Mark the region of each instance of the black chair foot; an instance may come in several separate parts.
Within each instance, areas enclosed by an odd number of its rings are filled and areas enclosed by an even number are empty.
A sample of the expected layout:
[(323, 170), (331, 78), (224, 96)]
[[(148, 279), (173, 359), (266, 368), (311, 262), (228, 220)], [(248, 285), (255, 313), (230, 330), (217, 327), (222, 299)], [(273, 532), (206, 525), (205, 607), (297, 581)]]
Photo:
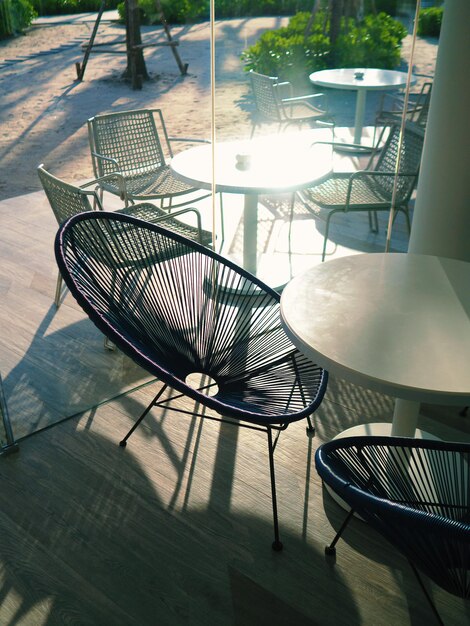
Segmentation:
[(277, 552), (282, 551), (283, 547), (282, 541), (276, 540), (272, 542), (272, 549)]
[(127, 443), (127, 441), (125, 440), (123, 440), (119, 442), (119, 446), (122, 447), (126, 447)]
[(335, 556), (336, 554), (336, 549), (335, 547), (327, 546), (325, 548), (325, 554), (329, 556)]

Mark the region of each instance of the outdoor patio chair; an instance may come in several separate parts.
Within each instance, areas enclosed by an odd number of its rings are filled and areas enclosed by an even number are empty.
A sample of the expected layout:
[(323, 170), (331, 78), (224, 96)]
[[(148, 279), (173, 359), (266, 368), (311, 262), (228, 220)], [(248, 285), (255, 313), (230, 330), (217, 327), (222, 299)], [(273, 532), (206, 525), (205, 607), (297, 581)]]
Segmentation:
[(418, 569), (435, 583), (450, 593), (466, 599), (470, 598), (470, 444), (446, 442), (435, 440), (388, 437), (350, 437), (337, 439), (320, 446), (315, 457), (317, 471), (323, 480), (351, 509), (348, 515), (333, 541), (326, 549), (326, 554), (334, 554), (336, 544), (354, 513), (359, 516), (382, 535), (407, 558), (436, 616), (442, 624), (436, 609), (423, 584)]
[(327, 110), (327, 96), (322, 93), (317, 93), (299, 96), (294, 96), (292, 84), (286, 81), (280, 83), (278, 78), (257, 73), (252, 70), (249, 74), (256, 107), (256, 111), (253, 119), (251, 137), (253, 137), (256, 127), (264, 123), (277, 123), (279, 131), (284, 130), (292, 125), (296, 125), (300, 128), (304, 125), (311, 125), (316, 123), (332, 128), (334, 139), (334, 120)]
[[(88, 120), (88, 133), (94, 173), (97, 178), (101, 178), (99, 185), (101, 194), (106, 191), (121, 197), (127, 205), (136, 201), (158, 200), (162, 208), (175, 208), (211, 196), (207, 191), (198, 196), (194, 198), (194, 192), (201, 191), (175, 178), (172, 173), (166, 159), (173, 157), (172, 144), (176, 142), (193, 143), (209, 143), (205, 140), (169, 137), (161, 109), (142, 109), (98, 115)], [(112, 176), (116, 173), (120, 174), (122, 179)], [(190, 200), (189, 194), (193, 194)]]
[[(376, 125), (391, 124), (397, 124), (401, 121), (405, 105), (405, 99), (403, 94), (393, 94), (385, 93), (382, 96), (376, 116)], [(431, 96), (432, 86), (432, 82), (425, 82), (419, 92), (409, 94), (408, 105), (406, 112), (406, 120), (425, 126)]]
[[(405, 107), (405, 99), (403, 94), (394, 94), (386, 93), (382, 95), (376, 116), (373, 142), (375, 143), (375, 137), (377, 129), (383, 126), (388, 126), (401, 123)], [(419, 92), (409, 94), (408, 104), (405, 115), (405, 120), (415, 123), (421, 126), (426, 127), (431, 96), (432, 86), (432, 82), (425, 82)]]
[[(151, 409), (156, 406), (267, 433), (274, 527), (274, 550), (283, 548), (279, 537), (273, 453), (280, 433), (292, 422), (306, 418), (311, 432), (313, 428), (310, 417), (321, 403), (327, 384), (327, 373), (298, 352), (281, 327), (278, 294), (255, 277), (215, 252), (156, 225), (122, 214), (93, 212), (75, 216), (61, 226), (56, 237), (55, 252), (60, 271), (71, 292), (96, 326), (123, 352), (164, 384), (155, 397), (119, 444), (125, 446), (129, 437)], [(171, 402), (182, 395), (192, 399), (199, 406), (214, 410), (219, 416), (183, 410)], [(170, 397), (162, 396), (168, 386), (175, 391)], [(203, 377), (200, 383), (190, 382), (195, 375)], [(170, 260), (163, 252), (169, 249), (173, 252)]]
[[(59, 225), (75, 214), (93, 210), (95, 206), (98, 210), (102, 210), (101, 202), (96, 191), (87, 188), (97, 184), (97, 179), (93, 180), (80, 187), (69, 184), (51, 174), (44, 168), (44, 164), (40, 164), (37, 171), (42, 185), (56, 219)], [(212, 233), (201, 228), (201, 218), (199, 212), (193, 208), (187, 208), (174, 212), (170, 215), (165, 211), (149, 203), (142, 203), (117, 210), (117, 213), (123, 212), (151, 222), (163, 222), (165, 227), (191, 239), (196, 240), (203, 245), (212, 245)], [(62, 282), (62, 277), (59, 271), (56, 285), (55, 302), (57, 309), (60, 305)], [(184, 214), (192, 214), (195, 218), (196, 226), (189, 225), (174, 218)]]
[[(411, 228), (409, 212), (409, 202), (418, 178), (424, 138), (424, 129), (411, 123), (407, 123), (402, 138), (400, 125), (383, 128), (375, 149), (365, 169), (354, 172), (334, 172), (315, 186), (302, 191), (297, 194), (308, 211), (314, 215), (318, 215), (317, 206), (327, 211), (322, 254), (322, 262), (325, 258), (330, 222), (334, 214), (352, 212), (368, 212), (370, 229), (374, 232), (378, 232), (377, 211), (390, 211), (396, 178), (395, 203), (394, 210), (404, 212), (409, 232)], [(354, 148), (354, 144), (332, 144), (333, 146)], [(397, 158), (400, 153), (399, 168), (397, 172)], [(294, 213), (291, 209), (291, 224)]]

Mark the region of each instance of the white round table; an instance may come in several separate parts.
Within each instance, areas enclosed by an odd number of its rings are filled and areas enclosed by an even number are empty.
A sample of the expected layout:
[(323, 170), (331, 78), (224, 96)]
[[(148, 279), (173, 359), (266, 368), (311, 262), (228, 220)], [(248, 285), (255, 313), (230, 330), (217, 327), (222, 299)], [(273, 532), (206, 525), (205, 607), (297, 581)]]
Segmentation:
[[(311, 146), (315, 136), (311, 131), (262, 137), (253, 140), (220, 142), (214, 145), (214, 155), (211, 146), (207, 144), (189, 149), (174, 156), (170, 163), (171, 170), (176, 177), (198, 188), (211, 189), (215, 180), (215, 192), (244, 194), (244, 217), (243, 266), (252, 273), (256, 275), (257, 263), (257, 207), (259, 194), (279, 194), (292, 192), (312, 185), (331, 171), (331, 149), (324, 145)], [(240, 166), (240, 155), (245, 158), (245, 163)]]
[(427, 255), (390, 253), (355, 255), (332, 260), (317, 266), (291, 280), (284, 290), (281, 299), (281, 316), (285, 331), (299, 350), (329, 371), (352, 382), (396, 398), (392, 425), (370, 424), (362, 428), (347, 429), (346, 434), (391, 434), (397, 436), (415, 436), (420, 402), (465, 405), (470, 403), (470, 263)]
[[(355, 144), (361, 145), (362, 132), (364, 121), (367, 91), (378, 90), (400, 89), (406, 86), (407, 82), (407, 74), (404, 72), (383, 69), (363, 68), (340, 68), (317, 71), (309, 75), (311, 83), (323, 87), (336, 89), (357, 90), (355, 118), (354, 139)], [(416, 77), (412, 76), (410, 85), (416, 83)]]

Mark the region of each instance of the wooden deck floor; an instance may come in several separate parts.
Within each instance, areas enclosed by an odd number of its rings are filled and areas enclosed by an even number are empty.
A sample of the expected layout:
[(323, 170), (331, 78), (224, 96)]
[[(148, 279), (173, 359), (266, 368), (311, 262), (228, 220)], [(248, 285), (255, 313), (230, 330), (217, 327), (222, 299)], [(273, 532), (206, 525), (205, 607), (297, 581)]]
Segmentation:
[[(350, 425), (391, 418), (392, 399), (332, 378), (325, 400), (316, 415), (317, 437), (308, 439), (303, 424), (295, 424), (282, 434), (276, 453), (280, 525), (285, 548), (281, 554), (271, 551), (272, 529), (266, 440), (261, 434), (154, 410), (124, 450), (116, 445), (155, 392), (156, 382), (84, 412), (80, 401), (96, 404), (131, 387), (148, 382), (143, 372), (126, 363), (118, 352), (104, 352), (102, 338), (67, 294), (58, 312), (53, 305), (56, 269), (51, 246), (56, 226), (42, 191), (0, 203), (0, 313), (1, 317), (0, 366), (15, 435), (22, 438), (19, 453), (0, 458), (0, 625), (53, 625), (74, 624), (155, 626), (192, 624), (217, 625), (409, 625), (433, 624), (433, 616), (405, 560), (360, 520), (353, 520), (338, 548), (336, 563), (325, 560), (323, 550), (345, 515), (323, 490), (312, 461), (316, 447)], [(267, 250), (274, 251), (281, 263), (293, 267), (320, 262), (322, 223), (297, 213), (289, 252), (282, 209), (266, 200), (260, 212)], [(341, 216), (332, 231), (331, 255), (384, 250), (384, 220), (378, 237), (369, 234), (366, 216)], [(446, 439), (469, 440), (469, 420), (458, 415), (458, 408), (422, 407), (420, 427)], [(470, 606), (428, 583), (428, 589), (448, 626), (470, 623)], [(240, 253), (241, 198), (228, 198), (226, 250), (235, 256)], [(407, 235), (397, 220), (393, 246), (405, 252)], [(44, 430), (40, 429), (65, 416), (65, 410), (79, 415)]]

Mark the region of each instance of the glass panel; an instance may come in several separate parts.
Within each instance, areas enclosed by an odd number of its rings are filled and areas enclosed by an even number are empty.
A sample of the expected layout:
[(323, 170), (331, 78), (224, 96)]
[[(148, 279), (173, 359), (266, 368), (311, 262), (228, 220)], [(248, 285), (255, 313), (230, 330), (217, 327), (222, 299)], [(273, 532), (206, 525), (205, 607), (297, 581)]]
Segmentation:
[[(215, 162), (215, 181), (224, 186), (225, 230), (222, 252), (256, 273), (275, 288), (282, 287), (292, 276), (322, 260), (344, 255), (385, 250), (393, 184), (382, 176), (361, 192), (363, 211), (335, 213), (315, 202), (302, 189), (316, 184), (329, 172), (352, 173), (358, 169), (375, 169), (381, 152), (371, 153), (379, 138), (384, 145), (388, 131), (381, 135), (382, 128), (394, 122), (400, 124), (405, 103), (410, 109), (405, 118), (425, 127), (430, 85), (433, 79), (438, 39), (426, 36), (415, 39), (413, 31), (417, 2), (379, 1), (372, 3), (285, 2), (261, 3), (227, 2), (215, 0), (215, 135), (217, 142), (242, 141), (238, 146), (226, 147)], [(394, 222), (390, 251), (407, 251), (409, 234), (405, 214), (400, 210)], [(257, 142), (270, 135), (277, 136), (264, 153), (264, 166), (273, 173), (264, 177), (257, 170)], [(333, 137), (331, 118), (334, 122), (334, 142), (353, 143), (361, 149), (325, 151), (317, 142), (330, 142)], [(278, 79), (272, 87), (266, 77), (256, 101), (249, 70)], [(306, 158), (312, 165), (311, 181), (286, 178), (290, 168), (299, 174)], [(292, 117), (302, 117), (301, 106), (315, 119), (296, 124)], [(346, 189), (334, 206), (335, 211), (347, 204)], [(380, 196), (383, 201), (378, 212), (369, 213)], [(287, 103), (286, 98), (308, 96), (305, 100)], [(338, 24), (335, 47), (330, 46), (335, 32), (334, 23)], [(305, 152), (305, 146), (317, 143), (315, 151)], [(386, 118), (388, 102), (393, 103), (393, 112)], [(281, 182), (285, 182), (286, 195), (281, 193)], [(297, 191), (293, 206), (291, 191)], [(244, 178), (237, 170), (248, 170)], [(410, 63), (413, 71), (408, 78)]]

